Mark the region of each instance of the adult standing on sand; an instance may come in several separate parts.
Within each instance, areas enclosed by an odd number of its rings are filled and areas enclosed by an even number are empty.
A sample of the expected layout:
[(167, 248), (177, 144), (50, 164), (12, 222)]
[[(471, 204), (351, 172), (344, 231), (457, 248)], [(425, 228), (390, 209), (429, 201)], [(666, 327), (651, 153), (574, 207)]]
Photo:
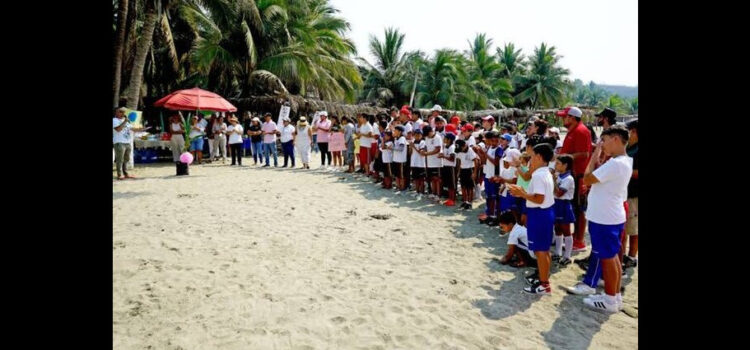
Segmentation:
[(172, 147), (173, 159), (174, 162), (180, 162), (180, 156), (184, 148), (185, 142), (184, 135), (185, 131), (184, 126), (184, 120), (180, 112), (175, 112), (170, 118), (171, 147)]
[(132, 128), (128, 120), (125, 116), (126, 109), (122, 107), (115, 110), (115, 118), (113, 118), (113, 127), (114, 131), (113, 136), (113, 143), (115, 151), (115, 161), (117, 169), (118, 180), (122, 180), (126, 178), (134, 178), (134, 176), (127, 174), (127, 163), (129, 162), (132, 151), (131, 146), (132, 136), (130, 131), (141, 131), (146, 129), (144, 128)]
[(263, 162), (263, 153), (262, 133), (260, 121), (259, 117), (253, 117), (247, 131), (247, 135), (251, 137), (251, 149), (253, 156), (255, 166), (259, 162)]
[(265, 165), (262, 167), (269, 167), (269, 162), (270, 154), (273, 153), (274, 163), (274, 167), (278, 167), (278, 159), (276, 143), (276, 135), (279, 134), (276, 123), (272, 121), (272, 117), (271, 113), (265, 113), (264, 117), (265, 121), (262, 125), (261, 129), (263, 133), (263, 146), (265, 157)]
[(329, 150), (329, 142), (331, 125), (331, 121), (327, 118), (328, 116), (326, 111), (321, 111), (319, 114), (320, 119), (313, 124), (313, 131), (316, 131), (318, 147), (320, 149), (321, 155), (321, 167), (325, 168), (326, 164), (326, 156), (328, 159), (328, 165), (331, 165), (332, 156)]
[(585, 211), (587, 206), (586, 199), (587, 188), (583, 183), (584, 174), (591, 155), (592, 148), (591, 139), (591, 135), (588, 129), (581, 123), (582, 111), (576, 107), (569, 107), (556, 113), (563, 118), (563, 124), (568, 131), (559, 154), (570, 154), (573, 158), (573, 169), (575, 184), (575, 191), (573, 201), (573, 207), (576, 218), (576, 222), (574, 234), (573, 252), (584, 250), (586, 247), (584, 240), (584, 234), (586, 227), (586, 222)]
[(310, 158), (313, 140), (313, 136), (312, 129), (307, 122), (306, 117), (301, 116), (297, 124), (297, 136), (295, 140), (295, 145), (301, 157), (303, 165), (303, 169), (309, 169)]
[(224, 117), (218, 114), (213, 118), (214, 122), (212, 127), (212, 131), (214, 138), (213, 145), (213, 149), (211, 153), (215, 159), (219, 159), (219, 154), (221, 154), (222, 163), (225, 163), (226, 157), (226, 149), (227, 141), (226, 136), (227, 126), (224, 122)]
[(230, 146), (231, 150), (231, 158), (232, 162), (231, 165), (235, 165), (235, 163), (240, 166), (242, 166), (242, 145), (243, 141), (242, 139), (243, 129), (237, 117), (230, 115), (229, 119), (230, 125), (227, 129), (227, 133), (229, 136), (228, 142)]

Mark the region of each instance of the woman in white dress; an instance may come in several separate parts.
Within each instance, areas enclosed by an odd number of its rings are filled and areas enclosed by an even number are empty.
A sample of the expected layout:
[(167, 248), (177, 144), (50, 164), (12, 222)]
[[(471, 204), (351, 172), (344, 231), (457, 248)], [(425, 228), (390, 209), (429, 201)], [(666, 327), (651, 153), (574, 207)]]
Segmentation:
[(304, 169), (309, 169), (310, 156), (313, 140), (312, 128), (307, 123), (306, 117), (301, 116), (297, 124), (297, 136), (295, 142), (295, 147), (298, 151), (301, 157)]

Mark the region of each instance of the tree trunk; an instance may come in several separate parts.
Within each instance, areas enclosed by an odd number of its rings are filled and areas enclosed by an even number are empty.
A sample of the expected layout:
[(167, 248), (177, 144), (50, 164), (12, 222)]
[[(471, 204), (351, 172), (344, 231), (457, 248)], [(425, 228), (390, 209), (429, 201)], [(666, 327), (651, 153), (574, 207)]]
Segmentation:
[(128, 4), (128, 15), (125, 30), (125, 41), (123, 47), (122, 57), (120, 95), (122, 99), (124, 96), (124, 90), (128, 86), (124, 83), (128, 83), (130, 79), (130, 73), (132, 70), (132, 63), (135, 43), (137, 39), (136, 21), (138, 14), (137, 0), (130, 0)]
[(116, 39), (114, 49), (113, 76), (113, 108), (118, 106), (120, 93), (123, 53), (123, 48), (126, 31), (126, 23), (128, 12), (128, 0), (119, 0), (118, 7), (118, 19), (116, 31)]
[(141, 84), (144, 72), (146, 58), (152, 44), (154, 31), (158, 17), (156, 9), (151, 5), (147, 9), (142, 30), (141, 37), (138, 43), (131, 73), (130, 82), (126, 93), (127, 101), (126, 107), (130, 109), (137, 109), (141, 88)]

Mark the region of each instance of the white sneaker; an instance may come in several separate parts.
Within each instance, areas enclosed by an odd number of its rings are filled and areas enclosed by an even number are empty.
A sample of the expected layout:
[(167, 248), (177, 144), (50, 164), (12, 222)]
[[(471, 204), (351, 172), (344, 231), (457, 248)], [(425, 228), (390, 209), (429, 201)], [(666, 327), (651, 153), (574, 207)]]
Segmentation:
[(571, 287), (564, 287), (565, 290), (569, 293), (577, 295), (592, 295), (596, 293), (596, 289), (592, 288), (589, 286), (583, 283), (579, 282), (575, 286)]
[[(603, 293), (590, 295), (584, 298), (584, 300), (590, 300), (591, 302), (596, 301), (601, 301), (605, 300), (606, 293), (602, 292)], [(615, 296), (617, 304), (619, 310), (623, 309), (624, 305), (621, 293), (619, 293), (615, 295)]]
[(615, 299), (613, 303), (610, 298), (600, 297), (602, 298), (585, 298), (583, 301), (586, 306), (595, 310), (606, 313), (616, 313), (621, 310), (621, 306)]
[(598, 283), (597, 284), (598, 287), (603, 288), (605, 287), (605, 283), (603, 279), (599, 279)]

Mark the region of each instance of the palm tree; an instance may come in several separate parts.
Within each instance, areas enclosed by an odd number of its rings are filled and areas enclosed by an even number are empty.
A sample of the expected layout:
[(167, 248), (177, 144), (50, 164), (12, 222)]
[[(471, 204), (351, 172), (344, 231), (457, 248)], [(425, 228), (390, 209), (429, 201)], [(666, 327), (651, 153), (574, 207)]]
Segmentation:
[(638, 97), (635, 97), (628, 102), (628, 112), (631, 114), (638, 114)]
[(499, 63), (503, 65), (503, 76), (512, 81), (518, 76), (526, 73), (526, 69), (525, 58), (520, 49), (516, 50), (513, 43), (506, 43), (502, 48), (498, 47), (496, 51)]
[(519, 83), (523, 90), (515, 96), (516, 103), (533, 108), (544, 107), (549, 108), (559, 106), (564, 102), (566, 90), (570, 84), (565, 80), (570, 71), (559, 66), (558, 63), (561, 57), (556, 54), (554, 46), (548, 47), (544, 42), (539, 47), (534, 49), (534, 54), (530, 59), (529, 73), (518, 78)]
[(469, 42), (468, 61), (467, 71), (469, 76), (470, 84), (473, 88), (471, 96), (473, 102), (469, 109), (503, 108), (505, 104), (513, 105), (511, 93), (512, 87), (510, 80), (501, 77), (504, 69), (503, 65), (497, 62), (494, 56), (489, 53), (492, 43), (492, 39), (486, 38), (486, 34), (482, 33), (476, 36), (473, 42)]
[(113, 58), (113, 107), (117, 107), (119, 101), (123, 55), (123, 48), (125, 40), (126, 28), (126, 24), (128, 13), (128, 0), (119, 0), (116, 14), (117, 18)]
[(166, 0), (163, 2), (160, 0), (147, 0), (145, 16), (141, 33), (136, 49), (133, 65), (131, 72), (129, 85), (124, 94), (127, 99), (126, 107), (130, 109), (137, 109), (141, 93), (141, 86), (147, 55), (152, 46), (154, 29), (165, 8), (169, 8), (172, 3), (172, 0)]
[(365, 100), (376, 103), (380, 106), (387, 106), (395, 103), (400, 104), (406, 101), (407, 95), (403, 89), (402, 83), (405, 79), (407, 71), (407, 63), (408, 55), (404, 54), (402, 47), (405, 35), (400, 33), (398, 29), (386, 28), (383, 42), (374, 36), (370, 36), (369, 51), (375, 58), (374, 65), (362, 58), (358, 58), (363, 65), (360, 69), (364, 78), (364, 84), (362, 96)]
[(448, 109), (459, 109), (466, 110), (470, 108), (472, 103), (471, 97), (469, 94), (470, 87), (467, 74), (464, 69), (465, 59), (460, 53), (454, 50), (442, 49), (444, 50), (437, 50), (434, 57), (427, 63), (425, 72), (423, 72), (424, 77), (418, 85), (415, 105), (424, 108), (428, 108), (435, 104), (439, 104)]

